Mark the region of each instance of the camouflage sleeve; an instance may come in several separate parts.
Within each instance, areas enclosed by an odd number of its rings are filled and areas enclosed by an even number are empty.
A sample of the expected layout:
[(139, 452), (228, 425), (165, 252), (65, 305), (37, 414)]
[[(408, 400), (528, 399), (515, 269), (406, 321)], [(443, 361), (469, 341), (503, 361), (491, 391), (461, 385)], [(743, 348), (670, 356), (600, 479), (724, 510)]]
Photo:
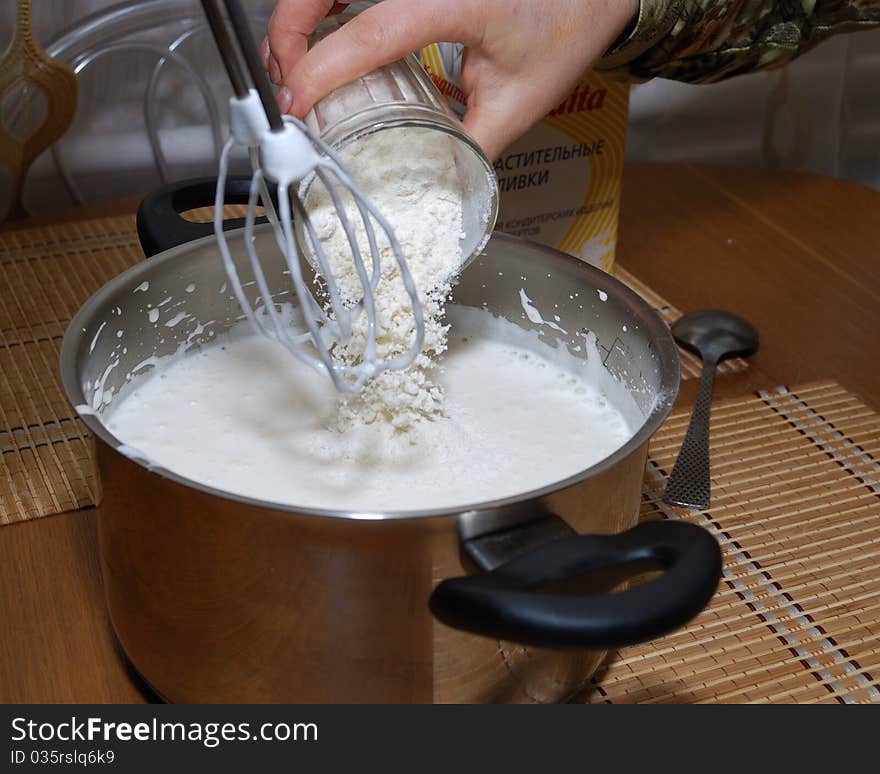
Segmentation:
[(809, 49), (833, 34), (880, 26), (880, 0), (641, 0), (640, 12), (633, 28), (607, 52), (595, 68), (614, 77), (637, 81), (660, 77), (695, 83), (716, 81), (736, 75), (781, 65)]

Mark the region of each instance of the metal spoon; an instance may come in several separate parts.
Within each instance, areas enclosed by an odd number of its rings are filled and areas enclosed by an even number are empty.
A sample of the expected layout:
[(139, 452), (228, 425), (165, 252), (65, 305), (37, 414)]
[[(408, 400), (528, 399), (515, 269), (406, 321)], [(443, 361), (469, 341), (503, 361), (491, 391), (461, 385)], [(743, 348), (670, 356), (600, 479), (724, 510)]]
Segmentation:
[(671, 326), (671, 333), (678, 344), (700, 356), (703, 364), (698, 394), (689, 425), (676, 462), (665, 486), (664, 501), (670, 504), (705, 510), (710, 505), (709, 429), (711, 399), (716, 368), (720, 361), (735, 356), (745, 357), (755, 353), (759, 346), (759, 333), (746, 321), (724, 310), (705, 310), (683, 316)]

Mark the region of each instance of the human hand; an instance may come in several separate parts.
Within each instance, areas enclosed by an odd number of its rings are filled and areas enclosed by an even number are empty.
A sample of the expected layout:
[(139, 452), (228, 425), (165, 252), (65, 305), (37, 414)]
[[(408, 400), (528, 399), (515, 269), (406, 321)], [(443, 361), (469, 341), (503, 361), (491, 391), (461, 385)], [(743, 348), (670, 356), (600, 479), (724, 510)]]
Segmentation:
[(386, 0), (366, 10), (307, 50), (307, 37), (325, 16), (343, 9), (348, 4), (326, 0), (277, 0), (261, 52), (272, 80), (282, 86), (277, 98), (282, 111), (302, 118), (316, 102), (336, 88), (368, 72), (436, 41), (459, 42), (465, 46), (461, 72), (461, 87), (468, 99), (463, 125), (491, 159), (556, 106), (573, 89), (585, 71), (605, 52), (639, 12), (639, 0)]

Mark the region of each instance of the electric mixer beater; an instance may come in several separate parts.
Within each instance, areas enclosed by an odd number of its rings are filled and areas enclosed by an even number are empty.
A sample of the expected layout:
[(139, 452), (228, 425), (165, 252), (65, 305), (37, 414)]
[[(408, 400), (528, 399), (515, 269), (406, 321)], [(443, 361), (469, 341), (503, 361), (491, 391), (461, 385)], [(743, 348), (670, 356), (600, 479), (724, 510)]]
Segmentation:
[[(338, 392), (358, 393), (369, 378), (383, 371), (407, 368), (421, 350), (425, 334), (423, 310), (402, 249), (389, 223), (363, 194), (335, 152), (301, 121), (280, 114), (240, 3), (236, 0), (201, 0), (234, 92), (229, 104), (231, 136), (221, 151), (215, 202), (214, 225), (219, 250), (232, 289), (247, 319), (259, 332), (280, 342), (295, 358), (329, 375)], [(382, 278), (380, 253), (373, 220), (389, 243), (411, 304), (414, 328), (412, 345), (404, 354), (383, 360), (377, 357), (375, 293)], [(312, 176), (327, 188), (351, 249), (351, 257), (362, 291), (362, 298), (342, 297), (314, 227), (296, 189), (301, 182)], [(256, 310), (248, 299), (231, 256), (223, 224), (224, 194), (230, 154), (236, 146), (248, 148), (253, 170), (243, 237), (247, 254), (263, 305)], [(268, 287), (253, 241), (257, 204), (262, 202), (291, 277), (306, 331), (295, 329), (280, 313)], [(323, 304), (306, 285), (292, 223), (294, 212), (300, 221), (311, 252), (305, 256), (324, 282), (326, 298)], [(360, 315), (366, 316), (364, 343), (357, 361), (343, 363), (333, 357), (333, 346), (350, 344), (354, 325)], [(369, 262), (365, 261), (357, 236), (357, 227), (343, 205), (338, 187), (347, 191), (353, 199), (369, 248)], [(277, 184), (277, 214), (269, 195), (267, 181)]]

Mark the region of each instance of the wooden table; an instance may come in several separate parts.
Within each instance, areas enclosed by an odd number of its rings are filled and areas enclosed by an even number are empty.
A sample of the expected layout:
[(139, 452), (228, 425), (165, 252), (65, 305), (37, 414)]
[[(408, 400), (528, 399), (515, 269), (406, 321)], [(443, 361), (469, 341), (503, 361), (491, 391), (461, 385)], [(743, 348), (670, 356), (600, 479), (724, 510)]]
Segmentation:
[[(709, 307), (727, 308), (751, 320), (761, 332), (761, 349), (745, 372), (720, 378), (717, 395), (735, 395), (767, 387), (831, 377), (879, 408), (880, 401), (880, 193), (829, 178), (776, 171), (640, 163), (626, 166), (618, 258), (622, 264), (672, 303), (686, 311)], [(148, 691), (124, 664), (112, 635), (103, 600), (96, 545), (94, 512), (87, 509), (0, 528), (0, 702), (140, 702), (152, 700)], [(88, 208), (88, 216), (120, 213), (119, 204)], [(41, 216), (40, 221), (84, 217), (81, 210), (54, 216)], [(694, 381), (684, 385), (679, 402), (693, 401)]]

